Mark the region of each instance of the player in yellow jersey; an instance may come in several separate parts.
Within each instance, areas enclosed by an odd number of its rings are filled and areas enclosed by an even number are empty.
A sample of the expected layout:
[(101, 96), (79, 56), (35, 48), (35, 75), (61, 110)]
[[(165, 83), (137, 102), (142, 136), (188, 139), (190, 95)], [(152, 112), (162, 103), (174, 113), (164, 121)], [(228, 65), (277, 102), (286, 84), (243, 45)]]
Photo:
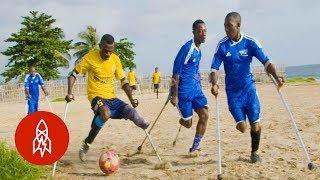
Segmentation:
[(159, 90), (161, 79), (161, 74), (158, 69), (158, 66), (157, 68), (156, 66), (155, 71), (152, 76), (152, 80), (154, 87), (154, 93), (158, 94), (157, 95), (157, 99), (158, 97)]
[[(91, 124), (91, 129), (87, 137), (83, 142), (79, 151), (79, 156), (80, 160), (85, 161), (85, 156), (89, 149), (89, 145), (92, 143), (102, 127), (109, 118), (114, 119), (128, 119), (135, 123), (139, 127), (146, 130), (149, 125), (137, 112), (134, 107), (138, 107), (138, 101), (132, 98), (131, 89), (125, 77), (121, 62), (118, 56), (113, 53), (114, 47), (114, 37), (106, 33), (101, 39), (99, 46), (101, 50), (93, 50), (86, 54), (80, 62), (69, 75), (68, 80), (68, 93), (66, 97), (67, 103), (75, 99), (72, 91), (76, 78), (76, 74), (88, 74), (87, 91), (88, 99), (91, 103), (91, 106), (94, 113), (94, 117)], [(124, 90), (130, 101), (132, 107), (116, 97), (115, 92), (114, 80), (115, 78), (120, 80), (122, 89)]]
[(132, 67), (131, 69), (130, 67), (130, 70), (128, 74), (128, 78), (127, 76), (129, 83), (130, 88), (131, 86), (132, 92), (132, 93), (137, 89), (136, 82), (137, 80), (135, 72)]

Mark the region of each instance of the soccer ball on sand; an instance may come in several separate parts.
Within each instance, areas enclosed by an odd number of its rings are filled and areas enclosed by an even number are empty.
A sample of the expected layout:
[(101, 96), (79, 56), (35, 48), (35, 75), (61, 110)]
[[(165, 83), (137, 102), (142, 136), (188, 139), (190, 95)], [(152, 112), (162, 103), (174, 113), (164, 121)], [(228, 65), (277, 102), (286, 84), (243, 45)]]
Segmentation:
[(109, 150), (109, 151), (102, 153), (99, 160), (99, 165), (102, 172), (108, 175), (113, 173), (117, 171), (119, 168), (120, 164), (120, 160), (118, 156), (115, 151), (116, 150)]

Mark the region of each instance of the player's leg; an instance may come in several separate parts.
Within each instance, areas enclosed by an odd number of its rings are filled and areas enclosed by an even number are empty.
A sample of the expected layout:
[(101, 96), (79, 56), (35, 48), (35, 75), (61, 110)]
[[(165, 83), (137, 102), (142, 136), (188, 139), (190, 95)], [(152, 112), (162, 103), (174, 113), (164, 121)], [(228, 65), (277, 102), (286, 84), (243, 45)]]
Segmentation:
[(159, 84), (157, 84), (156, 89), (157, 98), (158, 100), (159, 88)]
[(85, 161), (85, 156), (89, 149), (90, 144), (92, 143), (105, 123), (110, 117), (111, 116), (111, 112), (107, 105), (104, 103), (107, 102), (103, 99), (99, 97), (95, 97), (92, 101), (92, 110), (94, 111), (94, 115), (95, 114), (91, 124), (91, 130), (90, 130), (88, 135), (83, 142), (79, 151), (79, 156), (80, 160)]
[(35, 101), (34, 100), (30, 98), (28, 101), (28, 114), (30, 114), (34, 112), (36, 112), (35, 105)]
[(192, 106), (192, 102), (187, 98), (180, 95), (179, 94), (178, 101), (178, 109), (181, 117), (179, 121), (179, 123), (183, 126), (187, 128), (190, 128), (192, 125), (192, 119), (193, 113)]
[(251, 154), (251, 159), (252, 163), (254, 163), (260, 161), (261, 161), (261, 159), (257, 153), (257, 152), (259, 148), (261, 132), (260, 119), (260, 103), (254, 87), (249, 93), (248, 91), (247, 100), (248, 98), (246, 109), (246, 113), (250, 122), (251, 130), (250, 132), (251, 136), (251, 145), (252, 149)]
[(236, 122), (236, 129), (243, 133), (246, 131), (247, 127), (246, 120), (245, 122), (246, 118), (245, 110), (243, 106), (243, 102), (239, 101), (235, 99), (228, 99), (228, 102), (229, 110), (233, 117)]
[(35, 112), (39, 111), (38, 110), (39, 102), (39, 98), (37, 101), (36, 99), (34, 106)]
[(131, 120), (134, 124), (143, 129), (147, 129), (149, 127), (149, 123), (145, 121), (143, 117), (142, 117), (138, 114), (137, 110), (121, 100), (116, 98), (116, 99), (113, 100), (113, 107), (112, 107), (114, 110), (111, 117), (113, 119), (122, 119), (122, 118)]
[(208, 118), (208, 105), (207, 100), (203, 93), (201, 92), (200, 94), (193, 99), (192, 104), (193, 109), (195, 109), (195, 111), (198, 115), (199, 116), (199, 120), (197, 124), (196, 133), (194, 139), (193, 144), (189, 151), (192, 152), (196, 150), (200, 150), (200, 146), (202, 137), (203, 137), (206, 130)]

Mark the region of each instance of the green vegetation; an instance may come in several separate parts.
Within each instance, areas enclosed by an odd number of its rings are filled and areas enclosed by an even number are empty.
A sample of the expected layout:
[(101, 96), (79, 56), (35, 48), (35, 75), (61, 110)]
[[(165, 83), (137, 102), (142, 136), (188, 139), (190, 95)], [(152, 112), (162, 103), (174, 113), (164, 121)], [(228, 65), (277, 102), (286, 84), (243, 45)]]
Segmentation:
[(65, 102), (65, 98), (63, 97), (59, 98), (57, 98), (51, 101), (52, 102)]
[(286, 83), (315, 83), (317, 82), (316, 78), (312, 77), (292, 77), (294, 78), (290, 78), (286, 79)]
[[(100, 40), (95, 27), (91, 26), (87, 26), (87, 27), (86, 31), (83, 31), (78, 34), (78, 37), (83, 41), (77, 42), (73, 45), (73, 48), (76, 52), (72, 55), (78, 59), (75, 62), (76, 65), (82, 58), (85, 54), (86, 54), (91, 50), (95, 49), (99, 49), (99, 42)], [(121, 40), (115, 42), (115, 47), (114, 52), (119, 56), (122, 63), (124, 69), (129, 68), (135, 68), (136, 66), (135, 62), (134, 61), (134, 56), (136, 55), (133, 49), (135, 44), (131, 42), (126, 38), (119, 39)]]
[(39, 179), (45, 175), (46, 169), (43, 167), (33, 165), (24, 160), (19, 154), (16, 150), (9, 149), (5, 143), (4, 142), (0, 142), (0, 179), (30, 179)]
[(23, 79), (26, 73), (28, 73), (28, 66), (35, 65), (37, 70), (45, 80), (55, 79), (59, 77), (59, 67), (68, 67), (69, 65), (70, 56), (68, 52), (71, 47), (71, 41), (63, 40), (64, 34), (62, 29), (53, 25), (57, 21), (50, 15), (43, 13), (39, 13), (36, 11), (31, 11), (28, 17), (24, 15), (20, 30), (16, 33), (12, 33), (11, 36), (4, 42), (8, 42), (12, 45), (1, 53), (6, 56), (10, 56), (9, 61), (6, 67), (9, 67), (1, 75), (5, 77), (5, 81), (7, 82), (15, 78)]

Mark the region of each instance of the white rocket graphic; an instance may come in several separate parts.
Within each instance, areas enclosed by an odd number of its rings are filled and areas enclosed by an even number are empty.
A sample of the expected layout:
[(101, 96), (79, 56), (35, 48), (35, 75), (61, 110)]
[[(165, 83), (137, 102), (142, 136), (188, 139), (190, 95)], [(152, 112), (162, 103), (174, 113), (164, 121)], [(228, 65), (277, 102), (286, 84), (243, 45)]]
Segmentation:
[(41, 119), (38, 124), (36, 128), (36, 133), (35, 137), (33, 141), (33, 154), (35, 154), (38, 150), (40, 153), (42, 159), (46, 150), (50, 155), (51, 153), (51, 141), (49, 137), (48, 128), (44, 120), (42, 119)]

